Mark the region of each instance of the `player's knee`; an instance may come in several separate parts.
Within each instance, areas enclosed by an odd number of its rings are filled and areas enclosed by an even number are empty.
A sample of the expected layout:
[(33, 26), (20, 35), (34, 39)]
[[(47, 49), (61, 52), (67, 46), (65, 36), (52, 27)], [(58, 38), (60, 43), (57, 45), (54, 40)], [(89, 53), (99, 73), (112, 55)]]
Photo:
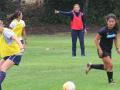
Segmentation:
[(6, 72), (7, 70), (5, 66), (1, 66), (0, 69), (0, 71), (2, 71)]
[(113, 64), (111, 63), (108, 65), (108, 69), (111, 70), (113, 69)]
[(107, 70), (107, 67), (104, 67), (104, 70)]

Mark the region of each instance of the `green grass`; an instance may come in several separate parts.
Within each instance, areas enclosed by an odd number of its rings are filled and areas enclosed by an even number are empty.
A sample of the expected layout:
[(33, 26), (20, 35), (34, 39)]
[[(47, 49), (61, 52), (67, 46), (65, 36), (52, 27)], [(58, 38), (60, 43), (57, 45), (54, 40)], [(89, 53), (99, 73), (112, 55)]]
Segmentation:
[[(62, 86), (64, 82), (69, 81), (73, 81), (76, 85), (77, 89), (75, 90), (120, 90), (120, 62), (119, 60), (120, 56), (116, 53), (114, 49), (113, 49), (114, 77), (114, 78), (117, 83), (116, 85), (108, 85), (107, 82), (106, 72), (102, 71), (98, 71), (92, 70), (87, 77), (85, 74), (85, 67), (87, 62), (98, 63), (102, 63), (100, 59), (99, 59), (97, 55), (96, 50), (93, 39), (95, 35), (86, 36), (86, 41), (85, 39), (86, 47), (86, 57), (81, 57), (80, 55), (79, 48), (79, 44), (78, 42), (77, 57), (73, 59), (71, 55), (71, 40), (69, 32), (68, 34), (47, 35), (31, 36), (29, 36), (27, 49), (25, 54), (19, 67), (16, 66), (7, 72), (7, 76), (3, 84), (3, 90), (62, 90)], [(51, 49), (47, 51), (46, 48), (47, 48)]]

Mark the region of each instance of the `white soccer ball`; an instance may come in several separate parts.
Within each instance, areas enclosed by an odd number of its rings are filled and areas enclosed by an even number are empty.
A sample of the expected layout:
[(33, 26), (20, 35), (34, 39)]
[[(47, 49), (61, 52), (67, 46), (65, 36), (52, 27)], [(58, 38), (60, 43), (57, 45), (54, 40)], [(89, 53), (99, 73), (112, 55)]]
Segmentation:
[(51, 48), (46, 48), (46, 51), (49, 51), (50, 49)]
[(64, 83), (63, 88), (63, 90), (75, 90), (75, 88), (76, 88), (74, 83), (71, 81), (67, 81), (69, 82)]

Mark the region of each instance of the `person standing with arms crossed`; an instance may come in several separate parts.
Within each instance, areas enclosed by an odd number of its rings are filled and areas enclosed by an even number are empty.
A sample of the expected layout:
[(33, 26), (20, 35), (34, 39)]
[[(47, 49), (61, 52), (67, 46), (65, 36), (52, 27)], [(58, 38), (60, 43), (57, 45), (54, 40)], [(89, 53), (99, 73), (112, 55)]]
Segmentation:
[(81, 56), (85, 56), (85, 52), (84, 37), (84, 32), (86, 32), (85, 25), (85, 19), (84, 15), (80, 10), (80, 5), (78, 4), (74, 4), (73, 9), (73, 10), (69, 12), (59, 11), (60, 10), (55, 10), (55, 14), (61, 14), (66, 16), (70, 16), (71, 18), (71, 27), (70, 25), (71, 29), (72, 43), (72, 56), (75, 57), (76, 55), (76, 48), (77, 38), (79, 38), (80, 45), (81, 51)]

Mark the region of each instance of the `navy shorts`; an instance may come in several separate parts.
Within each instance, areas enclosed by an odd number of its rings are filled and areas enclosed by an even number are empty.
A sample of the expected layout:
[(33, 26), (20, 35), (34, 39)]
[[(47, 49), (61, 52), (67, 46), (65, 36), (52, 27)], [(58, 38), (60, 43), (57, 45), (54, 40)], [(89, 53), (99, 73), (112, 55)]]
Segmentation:
[(9, 59), (10, 60), (14, 62), (16, 64), (14, 65), (19, 65), (20, 61), (21, 61), (22, 55), (12, 55), (14, 56), (9, 56), (2, 58), (5, 60)]

